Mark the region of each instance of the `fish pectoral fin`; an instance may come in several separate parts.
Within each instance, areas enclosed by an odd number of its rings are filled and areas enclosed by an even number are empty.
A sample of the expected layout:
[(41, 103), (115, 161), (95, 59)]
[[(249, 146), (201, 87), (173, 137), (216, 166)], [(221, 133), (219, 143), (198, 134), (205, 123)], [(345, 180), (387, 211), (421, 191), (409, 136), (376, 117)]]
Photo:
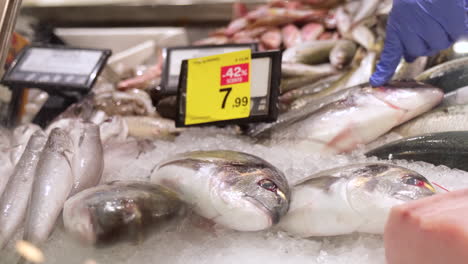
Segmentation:
[(351, 122), (340, 132), (331, 140), (326, 144), (326, 147), (336, 150), (340, 152), (345, 152), (354, 149), (354, 145), (355, 146), (360, 143), (359, 140), (355, 140), (355, 137), (353, 137), (354, 131), (354, 124)]
[(314, 177), (310, 177), (305, 179), (294, 185), (295, 186), (311, 185), (315, 187), (323, 190), (328, 192), (333, 184), (334, 184), (342, 179), (342, 177), (336, 177), (327, 175), (327, 176)]

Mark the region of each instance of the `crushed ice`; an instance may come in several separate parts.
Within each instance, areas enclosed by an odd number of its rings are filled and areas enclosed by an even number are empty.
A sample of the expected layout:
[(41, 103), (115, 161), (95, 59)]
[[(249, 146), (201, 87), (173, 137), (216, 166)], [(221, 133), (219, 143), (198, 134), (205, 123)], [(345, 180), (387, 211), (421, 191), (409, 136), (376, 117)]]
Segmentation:
[[(134, 263), (169, 263), (173, 264), (184, 263), (233, 263), (251, 264), (265, 263), (272, 264), (278, 263), (345, 264), (385, 264), (382, 236), (357, 234), (345, 236), (307, 239), (298, 239), (273, 230), (254, 233), (243, 233), (220, 229), (207, 230), (197, 226), (187, 219), (176, 219), (151, 233), (144, 242), (136, 245), (123, 243), (110, 247), (95, 249), (81, 246), (63, 232), (62, 222), (58, 223), (57, 227), (48, 244), (43, 248), (47, 263), (74, 263), (81, 264), (91, 259), (97, 263), (127, 264)], [(363, 155), (364, 147), (348, 155), (339, 155), (331, 157), (322, 157), (314, 153), (307, 153), (294, 146), (278, 145), (267, 147), (236, 136), (232, 130), (211, 128), (193, 128), (177, 137), (174, 142), (164, 141), (155, 141), (156, 149), (141, 156), (136, 161), (131, 162), (109, 180), (146, 180), (157, 163), (173, 154), (189, 151), (200, 150), (226, 149), (241, 151), (259, 156), (281, 169), (291, 184), (318, 171), (354, 163), (377, 162), (377, 158), (367, 158)], [(443, 166), (435, 166), (421, 162), (392, 161), (392, 163), (417, 171), (432, 181), (450, 190), (468, 187), (468, 172), (453, 170)], [(14, 246), (10, 245), (0, 259), (0, 263), (12, 263)], [(378, 145), (396, 139), (393, 135), (388, 135), (371, 144)]]

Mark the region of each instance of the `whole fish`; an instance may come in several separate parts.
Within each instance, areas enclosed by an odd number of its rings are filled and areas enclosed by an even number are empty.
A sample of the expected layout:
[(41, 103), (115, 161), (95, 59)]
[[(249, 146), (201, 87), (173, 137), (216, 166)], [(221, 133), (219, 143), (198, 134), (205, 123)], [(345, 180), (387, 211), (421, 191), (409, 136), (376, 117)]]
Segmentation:
[(404, 137), (416, 136), (422, 134), (452, 131), (468, 131), (468, 105), (454, 105), (456, 106), (441, 107), (437, 108), (414, 119), (392, 130)]
[(366, 153), (366, 157), (375, 156), (381, 159), (403, 160), (414, 161), (421, 161), (437, 165), (443, 165), (452, 168), (468, 171), (468, 164), (466, 161), (468, 158), (468, 131), (450, 131), (452, 132), (447, 132), (427, 134), (402, 139), (377, 148)]
[(395, 165), (374, 163), (357, 164), (324, 171), (307, 178), (294, 185), (292, 189), (292, 198), (289, 211), (279, 224), (279, 228), (299, 237), (330, 236), (349, 234), (355, 232), (382, 234), (390, 211), (393, 206), (430, 196), (435, 194), (435, 190), (425, 177), (413, 171)]
[(375, 14), (375, 13), (381, 2), (381, 0), (364, 0), (360, 1), (361, 4), (353, 18), (353, 25), (355, 25), (359, 23), (365, 19)]
[(302, 42), (302, 38), (301, 33), (299, 29), (296, 25), (292, 24), (288, 24), (282, 28), (282, 36), (283, 42), (286, 48), (290, 48), (299, 44)]
[(305, 41), (312, 41), (317, 40), (317, 39), (325, 30), (324, 26), (322, 24), (318, 23), (309, 23), (302, 27), (301, 32), (302, 40)]
[(384, 0), (383, 2), (382, 0), (377, 10), (377, 15), (388, 15), (390, 12), (393, 6), (393, 1), (391, 0)]
[(55, 128), (51, 132), (39, 159), (35, 176), (35, 180), (33, 188), (29, 207), (25, 224), (24, 236), (24, 240), (37, 245), (46, 241), (53, 229), (65, 202), (71, 191), (73, 186), (73, 175), (71, 166), (72, 162), (73, 146), (72, 142), (67, 132), (59, 128)]
[(283, 38), (280, 30), (276, 28), (271, 28), (261, 35), (260, 40), (263, 45), (268, 49), (279, 49), (283, 40)]
[(24, 220), (31, 194), (37, 166), (41, 152), (47, 140), (46, 136), (40, 129), (31, 136), (19, 161), (15, 168), (10, 180), (4, 193), (0, 200), (0, 229), (0, 249), (2, 249), (8, 242)]
[(337, 69), (330, 64), (309, 65), (297, 63), (282, 63), (282, 75), (286, 77), (298, 77), (307, 76), (314, 77), (318, 79), (337, 73)]
[(398, 125), (403, 123), (431, 109), (442, 100), (443, 94), (440, 89), (414, 82), (402, 82), (398, 83), (390, 83), (387, 87), (372, 88), (367, 84), (352, 88), (344, 99), (334, 100), (311, 112), (307, 109), (302, 108), (302, 116), (290, 122), (271, 126), (269, 130), (264, 130), (263, 133), (256, 135), (273, 142), (290, 144), (311, 151), (322, 153), (340, 153), (350, 151), (362, 144), (366, 144), (376, 139)]
[(222, 226), (239, 231), (255, 231), (267, 229), (278, 222), (288, 209), (290, 198), (289, 186), (283, 174), (271, 164), (255, 156), (245, 153), (230, 151), (197, 151), (178, 155), (160, 164), (151, 177), (152, 182), (166, 187), (177, 193), (180, 198), (191, 206), (196, 213)]
[(351, 32), (352, 39), (368, 50), (372, 50), (374, 47), (376, 43), (376, 38), (374, 34), (368, 27), (363, 24), (359, 24), (352, 29)]
[(16, 165), (21, 157), (28, 143), (31, 136), (37, 131), (41, 130), (42, 129), (38, 126), (34, 124), (24, 124), (26, 125), (21, 125), (15, 128), (13, 131), (11, 146), (11, 161), (13, 165)]
[(415, 78), (424, 71), (425, 68), (427, 64), (428, 58), (426, 57), (420, 57), (411, 63), (406, 62), (403, 58), (397, 68), (393, 77), (393, 80), (411, 80)]
[(348, 40), (340, 40), (331, 51), (330, 54), (329, 60), (332, 65), (339, 69), (341, 69), (348, 65), (352, 60), (354, 56), (357, 49), (357, 45), (352, 41)]
[(439, 87), (444, 90), (445, 93), (451, 92), (459, 88), (463, 87), (468, 86), (468, 57), (465, 57), (447, 62), (429, 69), (417, 76), (415, 80), (419, 81)]
[(73, 187), (70, 193), (71, 196), (81, 191), (92, 187), (98, 184), (101, 178), (103, 172), (104, 162), (103, 149), (100, 136), (99, 126), (92, 123), (81, 122), (79, 120), (70, 132), (73, 143), (73, 155), (71, 167), (72, 167), (73, 179)]
[(327, 62), (330, 52), (337, 42), (333, 40), (318, 40), (316, 41), (306, 42), (299, 45), (294, 46), (285, 50), (282, 58), (283, 62), (294, 63), (312, 64), (317, 64)]
[(150, 228), (175, 215), (182, 209), (182, 203), (177, 197), (175, 193), (161, 186), (150, 184), (146, 182), (119, 182), (117, 181), (91, 188), (77, 194), (66, 201), (64, 206), (63, 215), (63, 219), (66, 230), (83, 242), (87, 244), (94, 244), (99, 245), (122, 240), (129, 239), (135, 242), (140, 242)]
[(349, 78), (344, 86), (345, 88), (350, 87), (351, 87), (365, 83), (367, 83), (374, 72), (377, 60), (377, 53), (375, 52), (368, 52), (364, 58), (362, 60), (359, 66), (356, 70), (352, 72)]
[(347, 13), (344, 7), (338, 7), (335, 14), (337, 22), (337, 27), (338, 31), (342, 36), (346, 36), (347, 37), (350, 35), (352, 23), (352, 19), (348, 12)]
[(183, 129), (175, 127), (175, 122), (172, 120), (163, 118), (132, 116), (123, 117), (123, 118), (129, 130), (129, 135), (134, 137), (141, 138), (146, 138), (153, 139), (162, 138), (177, 134), (183, 131)]

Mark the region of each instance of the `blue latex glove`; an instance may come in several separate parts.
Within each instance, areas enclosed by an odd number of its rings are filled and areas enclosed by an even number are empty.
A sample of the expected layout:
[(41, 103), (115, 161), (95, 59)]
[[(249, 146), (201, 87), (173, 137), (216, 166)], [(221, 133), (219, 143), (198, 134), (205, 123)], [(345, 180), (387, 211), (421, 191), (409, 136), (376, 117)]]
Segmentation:
[(380, 61), (376, 69), (370, 80), (371, 85), (375, 87), (383, 85), (389, 81), (393, 75), (400, 61), (402, 56), (410, 63), (420, 56), (430, 56), (435, 54), (439, 51), (447, 48), (468, 31), (467, 28), (467, 14), (468, 0), (394, 0), (393, 7), (388, 19), (387, 28), (387, 32), (384, 49), (381, 55)]

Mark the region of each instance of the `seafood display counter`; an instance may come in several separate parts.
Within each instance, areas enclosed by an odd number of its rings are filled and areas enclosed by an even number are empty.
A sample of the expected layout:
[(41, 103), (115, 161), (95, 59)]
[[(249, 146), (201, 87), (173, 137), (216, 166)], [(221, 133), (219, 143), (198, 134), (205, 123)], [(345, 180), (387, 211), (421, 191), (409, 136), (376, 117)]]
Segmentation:
[[(383, 87), (373, 87), (367, 83), (382, 53), (386, 22), (393, 2), (375, 0), (335, 1), (311, 1), (227, 2), (215, 1), (199, 3), (148, 1), (109, 3), (70, 2), (52, 7), (52, 1), (26, 1), (16, 28), (17, 33), (32, 31), (23, 19), (32, 14), (42, 24), (51, 22), (54, 43), (46, 43), (41, 59), (59, 50), (101, 51), (110, 56), (99, 71), (93, 68), (94, 84), (55, 117), (42, 111), (50, 106), (51, 98), (70, 95), (49, 93), (43, 86), (21, 88), (27, 92), (15, 103), (21, 107), (15, 127), (0, 127), (0, 263), (69, 263), (73, 264), (178, 263), (242, 263), (389, 264), (416, 263), (422, 259), (425, 264), (466, 263), (468, 239), (465, 222), (468, 181), (467, 151), (468, 147), (468, 44), (464, 38), (434, 56), (419, 58), (411, 63), (402, 60), (393, 79)], [(254, 107), (275, 108), (269, 119), (209, 116), (214, 122), (186, 124), (187, 116), (202, 119), (188, 110), (188, 105), (211, 106), (213, 100), (219, 109), (247, 109), (241, 114), (252, 115)], [(28, 69), (27, 56), (21, 53), (6, 72), (9, 77), (15, 69), (50, 74), (50, 61), (40, 61)], [(225, 60), (232, 64), (220, 64), (209, 71), (197, 70), (198, 78), (189, 85), (190, 68)], [(163, 89), (165, 74), (181, 72), (176, 93)], [(200, 35), (190, 32), (199, 22), (214, 29)], [(81, 62), (79, 53), (60, 65), (95, 65)], [(235, 94), (239, 83), (248, 88), (246, 94)], [(202, 83), (196, 97), (193, 82)], [(169, 60), (171, 51), (182, 57)], [(208, 57), (188, 56), (194, 51)], [(261, 94), (263, 86), (269, 89), (267, 95)], [(31, 42), (38, 41), (33, 31)], [(67, 90), (67, 85), (53, 87)], [(14, 48), (19, 37), (15, 34)]]

